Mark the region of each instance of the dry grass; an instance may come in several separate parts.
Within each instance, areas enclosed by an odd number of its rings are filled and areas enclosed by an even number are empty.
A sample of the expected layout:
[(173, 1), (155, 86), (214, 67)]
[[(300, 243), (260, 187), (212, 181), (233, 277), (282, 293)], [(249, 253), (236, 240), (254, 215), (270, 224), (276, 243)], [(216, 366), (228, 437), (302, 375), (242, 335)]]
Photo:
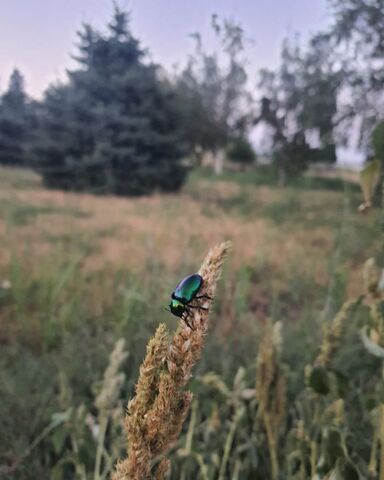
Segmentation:
[[(114, 282), (117, 270), (123, 268), (140, 278), (140, 283), (149, 284), (157, 267), (170, 278), (176, 277), (192, 265), (197, 254), (228, 237), (235, 248), (230, 260), (231, 282), (246, 265), (261, 277), (252, 280), (247, 299), (260, 321), (265, 321), (270, 311), (273, 297), (290, 304), (289, 319), (298, 318), (301, 290), (309, 280), (319, 292), (310, 291), (307, 283), (307, 292), (314, 297), (329, 286), (331, 275), (341, 272), (348, 280), (348, 297), (355, 297), (360, 291), (360, 278), (359, 265), (378, 249), (380, 238), (369, 234), (373, 218), (359, 215), (355, 208), (361, 200), (357, 194), (355, 203), (348, 203), (341, 192), (324, 190), (286, 189), (238, 183), (234, 181), (215, 181), (204, 179), (193, 179), (179, 195), (156, 195), (145, 198), (128, 198), (106, 197), (48, 190), (43, 188), (34, 174), (21, 170), (0, 169), (0, 280), (9, 278), (14, 262), (22, 265), (22, 274), (37, 284), (41, 283), (42, 267), (54, 276), (55, 265), (79, 259), (79, 279), (85, 279), (90, 274), (105, 272), (103, 283), (94, 282), (88, 290), (87, 304), (93, 316), (101, 316), (106, 308), (112, 308)], [(225, 286), (227, 294), (224, 307), (227, 313), (216, 335), (225, 341), (226, 332), (234, 332), (246, 336), (250, 327), (246, 324), (238, 325), (234, 304), (239, 288), (230, 284)], [(0, 339), (7, 341), (18, 336), (21, 323), (15, 323), (13, 307), (4, 307), (0, 330)], [(39, 319), (32, 315), (26, 336), (38, 338), (41, 326)], [(297, 299), (291, 302), (293, 290), (297, 290)]]
[[(366, 219), (357, 215), (353, 207), (346, 213), (339, 192), (311, 191), (297, 191), (297, 200), (303, 207), (296, 214), (296, 221), (272, 221), (265, 210), (271, 207), (284, 208), (287, 192), (267, 187), (243, 186), (228, 182), (206, 182), (202, 180), (194, 187), (198, 195), (191, 194), (187, 188), (181, 195), (157, 195), (147, 198), (129, 199), (52, 191), (42, 189), (33, 175), (28, 189), (19, 187), (18, 176), (26, 183), (25, 172), (12, 172), (2, 169), (0, 189), (0, 239), (0, 267), (6, 268), (12, 255), (20, 256), (27, 251), (37, 260), (45, 256), (62, 243), (66, 248), (81, 241), (83, 245), (90, 247), (84, 267), (89, 270), (97, 270), (107, 265), (118, 266), (123, 265), (132, 271), (141, 272), (143, 266), (155, 260), (171, 270), (178, 271), (183, 264), (187, 264), (203, 249), (228, 237), (232, 241), (235, 253), (231, 262), (233, 269), (260, 260), (275, 270), (284, 273), (289, 263), (298, 259), (304, 272), (311, 272), (318, 283), (325, 284), (328, 277), (328, 267), (324, 260), (334, 248), (334, 239), (345, 213), (356, 232), (365, 225)], [(235, 202), (242, 202), (241, 195), (245, 196), (246, 215), (240, 214)], [(22, 215), (26, 215), (26, 222), (16, 221)], [(324, 218), (322, 222), (318, 222), (319, 211)], [(290, 216), (292, 210), (287, 207), (286, 217)], [(33, 211), (24, 213), (27, 207)], [(350, 259), (352, 271), (355, 267)], [(306, 224), (311, 221), (311, 228)]]
[[(344, 303), (345, 299), (362, 294), (361, 264), (380, 250), (379, 223), (374, 211), (363, 217), (356, 213), (360, 193), (341, 189), (332, 192), (319, 183), (314, 191), (301, 184), (281, 189), (250, 184), (250, 178), (222, 181), (192, 177), (180, 195), (155, 195), (151, 198), (127, 199), (47, 191), (24, 172), (6, 171), (0, 178), (0, 338), (5, 379), (1, 388), (0, 470), (25, 478), (108, 478), (117, 458), (124, 457), (125, 440), (120, 431), (123, 413), (122, 400), (133, 396), (137, 373), (148, 339), (156, 327), (151, 319), (163, 318), (169, 327), (160, 326), (149, 346), (126, 422), (129, 439), (128, 458), (118, 466), (117, 479), (164, 478), (172, 460), (171, 479), (284, 478), (291, 480), (313, 478), (322, 468), (322, 478), (368, 478), (367, 464), (374, 479), (380, 467), (384, 478), (384, 409), (382, 402), (381, 362), (367, 361), (368, 352), (382, 357), (384, 330), (376, 262), (369, 259), (364, 270), (364, 304)], [(234, 243), (234, 253), (219, 289), (212, 317), (212, 333), (206, 336), (206, 315), (196, 313), (193, 332), (181, 324), (173, 337), (167, 332), (176, 319), (161, 310), (177, 277), (190, 272), (199, 252), (226, 237)], [(178, 436), (192, 398), (186, 390), (191, 371), (200, 354), (204, 338), (207, 345), (197, 374), (188, 387), (196, 394), (187, 428)], [(199, 271), (206, 280), (221, 267), (222, 249), (208, 257), (221, 260)], [(345, 477), (345, 469), (361, 470), (361, 476)], [(205, 287), (215, 284), (215, 273)], [(340, 448), (334, 448), (335, 435)]]
[(281, 328), (282, 324), (278, 322), (273, 325), (269, 325), (262, 339), (257, 359), (256, 372), (256, 396), (259, 407), (259, 416), (261, 417), (263, 426), (266, 432), (270, 459), (272, 480), (277, 480), (279, 475), (278, 458), (278, 450), (279, 434), (285, 419), (286, 411), (286, 379), (283, 373), (280, 360), (280, 356), (282, 343)]

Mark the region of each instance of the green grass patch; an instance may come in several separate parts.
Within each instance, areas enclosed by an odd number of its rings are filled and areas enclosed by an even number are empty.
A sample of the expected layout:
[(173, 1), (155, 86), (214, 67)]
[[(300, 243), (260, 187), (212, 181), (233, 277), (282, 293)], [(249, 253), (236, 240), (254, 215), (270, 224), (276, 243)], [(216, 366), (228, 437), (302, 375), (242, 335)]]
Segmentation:
[[(214, 182), (221, 181), (234, 182), (240, 185), (267, 186), (278, 187), (278, 178), (275, 168), (269, 165), (265, 165), (255, 167), (246, 171), (226, 171), (218, 175), (213, 172), (211, 168), (203, 167), (192, 170), (188, 180), (187, 189), (196, 182), (200, 180), (208, 180)], [(286, 184), (283, 188), (290, 187), (299, 190), (325, 190), (337, 192), (360, 192), (360, 187), (357, 183), (340, 178), (326, 178), (314, 175), (288, 178)]]
[(70, 216), (70, 217), (82, 219), (88, 218), (92, 215), (88, 212), (74, 208), (68, 207), (58, 207), (50, 205), (44, 206), (38, 206), (30, 205), (16, 201), (8, 200), (2, 200), (0, 204), (0, 218), (6, 221), (6, 223), (10, 225), (23, 226), (27, 225), (34, 221), (39, 215), (45, 215), (56, 214)]

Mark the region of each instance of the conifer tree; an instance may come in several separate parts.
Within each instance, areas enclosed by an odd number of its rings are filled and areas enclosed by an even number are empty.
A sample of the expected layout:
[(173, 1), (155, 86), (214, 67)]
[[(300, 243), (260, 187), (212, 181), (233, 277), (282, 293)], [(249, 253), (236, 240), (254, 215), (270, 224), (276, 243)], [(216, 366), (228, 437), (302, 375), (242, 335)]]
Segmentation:
[(35, 168), (42, 173), (47, 185), (67, 189), (87, 190), (98, 193), (112, 193), (126, 195), (146, 194), (155, 190), (174, 191), (181, 187), (186, 175), (186, 168), (183, 163), (184, 145), (179, 129), (179, 112), (170, 83), (162, 77), (158, 67), (147, 61), (146, 53), (130, 32), (128, 14), (117, 7), (105, 33), (100, 33), (89, 25), (84, 25), (79, 34), (79, 45), (76, 57), (78, 68), (69, 72), (69, 80), (66, 84), (53, 87), (47, 91), (41, 114), (41, 140), (35, 148)]
[(28, 154), (27, 149), (30, 138), (32, 126), (31, 106), (28, 101), (24, 88), (24, 79), (19, 70), (14, 69), (10, 77), (9, 85), (6, 91), (0, 98), (0, 163), (14, 166), (26, 164), (28, 159)]

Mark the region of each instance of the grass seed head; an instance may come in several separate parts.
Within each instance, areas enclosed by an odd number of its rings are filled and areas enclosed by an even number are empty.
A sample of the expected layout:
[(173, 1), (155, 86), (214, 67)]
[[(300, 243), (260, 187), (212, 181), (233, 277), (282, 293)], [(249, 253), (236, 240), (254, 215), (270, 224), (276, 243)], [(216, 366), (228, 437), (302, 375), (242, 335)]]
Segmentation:
[[(152, 475), (158, 480), (163, 480), (166, 476), (170, 465), (168, 460), (164, 458), (153, 468), (154, 460), (165, 455), (174, 444), (178, 437), (192, 401), (192, 394), (184, 389), (192, 374), (192, 368), (199, 358), (203, 347), (204, 336), (207, 332), (209, 310), (212, 300), (208, 300), (205, 304), (208, 310), (193, 309), (189, 320), (194, 328), (190, 329), (182, 320), (172, 338), (171, 338), (164, 324), (159, 326), (154, 337), (148, 344), (146, 357), (140, 369), (140, 373), (136, 388), (136, 397), (129, 403), (125, 423), (128, 441), (127, 458), (117, 464), (113, 480), (144, 480)], [(203, 277), (203, 285), (199, 294), (214, 297), (217, 281), (220, 276), (224, 259), (230, 247), (229, 241), (213, 247), (206, 256), (198, 273)]]
[(125, 380), (125, 374), (120, 372), (119, 371), (128, 354), (125, 350), (125, 340), (121, 338), (117, 341), (111, 354), (110, 354), (108, 366), (104, 374), (101, 391), (96, 398), (95, 404), (99, 411), (99, 415), (103, 416), (107, 415), (115, 408), (119, 398), (120, 390)]

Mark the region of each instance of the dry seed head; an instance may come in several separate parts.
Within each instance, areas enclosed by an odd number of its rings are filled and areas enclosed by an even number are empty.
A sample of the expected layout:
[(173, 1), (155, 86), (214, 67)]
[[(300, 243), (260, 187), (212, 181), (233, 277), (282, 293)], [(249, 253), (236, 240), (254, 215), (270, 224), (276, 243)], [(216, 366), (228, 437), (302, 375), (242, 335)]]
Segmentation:
[[(192, 368), (200, 356), (203, 345), (204, 336), (208, 328), (208, 310), (193, 309), (189, 321), (194, 326), (192, 331), (182, 320), (172, 339), (163, 324), (159, 326), (154, 337), (148, 344), (146, 357), (140, 369), (139, 379), (136, 386), (136, 396), (129, 404), (125, 424), (128, 440), (127, 459), (117, 464), (112, 480), (142, 480), (153, 477), (157, 480), (162, 480), (166, 477), (170, 464), (168, 460), (164, 459), (152, 469), (152, 464), (155, 459), (166, 454), (175, 442), (180, 432), (192, 400), (192, 394), (184, 389), (191, 376)], [(199, 272), (203, 279), (203, 284), (199, 294), (214, 297), (217, 281), (221, 273), (223, 261), (230, 247), (230, 243), (226, 242), (212, 248), (205, 258)], [(212, 300), (208, 300), (204, 305), (209, 308)]]
[(166, 458), (164, 458), (156, 467), (154, 477), (155, 480), (161, 480), (165, 479), (167, 474), (170, 469), (170, 461)]
[(281, 322), (274, 325), (268, 325), (264, 337), (262, 338), (256, 364), (256, 398), (258, 403), (260, 416), (266, 433), (271, 465), (271, 479), (276, 480), (278, 476), (278, 440), (281, 427), (285, 417), (286, 405), (286, 379), (280, 361), (280, 349), (282, 344), (281, 333)]
[(272, 326), (269, 326), (262, 340), (257, 360), (256, 383), (256, 397), (258, 402), (261, 415), (268, 414), (272, 420), (277, 430), (281, 420), (285, 414), (286, 380), (280, 362), (280, 350), (282, 342), (281, 337), (281, 322), (278, 322)]
[(116, 342), (113, 350), (109, 358), (109, 363), (104, 375), (101, 390), (96, 399), (95, 404), (99, 411), (99, 415), (103, 416), (107, 415), (115, 408), (119, 398), (120, 390), (125, 380), (125, 374), (119, 372), (121, 366), (129, 354), (125, 350), (125, 340), (121, 338)]
[(283, 322), (279, 321), (273, 324), (272, 340), (273, 344), (276, 349), (277, 352), (280, 353), (283, 341), (282, 334), (282, 323)]
[(264, 336), (261, 342), (259, 352), (257, 358), (256, 396), (261, 410), (266, 409), (270, 406), (270, 399), (272, 391), (277, 385), (276, 382), (280, 367), (279, 364), (279, 355), (282, 341), (281, 338), (281, 322), (278, 322), (272, 326), (268, 326)]
[(128, 410), (130, 415), (141, 417), (147, 412), (152, 405), (156, 391), (159, 375), (166, 359), (169, 346), (169, 337), (165, 324), (160, 324), (154, 336), (148, 343), (146, 356), (140, 368), (139, 378), (136, 387), (136, 397), (129, 403)]
[(327, 326), (319, 354), (315, 361), (315, 366), (320, 366), (329, 367), (342, 342), (343, 337), (351, 311), (361, 301), (361, 297), (345, 302), (331, 323)]

